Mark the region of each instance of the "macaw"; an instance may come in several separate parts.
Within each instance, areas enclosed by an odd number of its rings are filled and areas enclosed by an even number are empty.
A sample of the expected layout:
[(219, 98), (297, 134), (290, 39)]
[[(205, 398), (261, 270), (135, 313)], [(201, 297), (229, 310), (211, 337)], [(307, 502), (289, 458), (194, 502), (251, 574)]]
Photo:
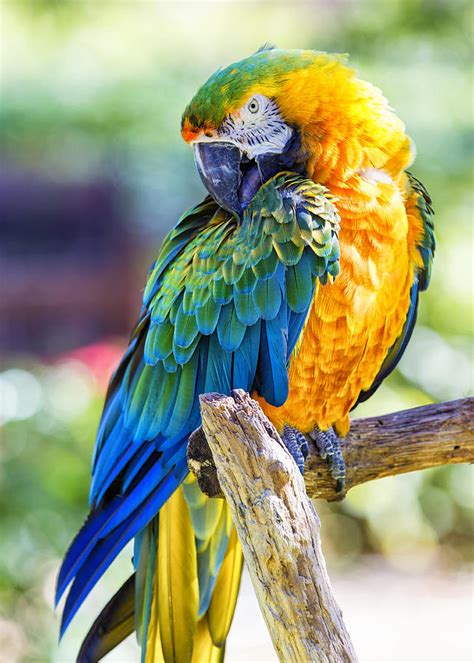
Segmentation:
[(419, 293), (428, 286), (435, 244), (430, 199), (422, 184), (406, 171), (414, 159), (414, 147), (402, 124), (378, 89), (358, 78), (342, 56), (307, 50), (281, 50), (267, 45), (256, 53), (213, 74), (188, 104), (182, 119), (182, 137), (193, 147), (197, 169), (209, 194), (205, 200), (184, 214), (165, 240), (147, 278), (142, 309), (127, 350), (110, 383), (96, 440), (90, 495), (90, 515), (70, 547), (58, 576), (57, 601), (71, 586), (63, 609), (62, 634), (87, 595), (127, 542), (134, 538), (134, 573), (103, 610), (86, 637), (77, 660), (84, 663), (98, 660), (135, 629), (145, 663), (221, 662), (240, 584), (242, 554), (226, 501), (205, 497), (187, 471), (186, 452), (188, 436), (200, 425), (199, 394), (212, 391), (227, 394), (242, 387), (257, 399), (303, 469), (305, 435), (311, 434), (328, 460), (339, 490), (344, 482), (344, 466), (337, 442), (349, 432), (349, 411), (372, 394), (400, 360), (415, 324)]

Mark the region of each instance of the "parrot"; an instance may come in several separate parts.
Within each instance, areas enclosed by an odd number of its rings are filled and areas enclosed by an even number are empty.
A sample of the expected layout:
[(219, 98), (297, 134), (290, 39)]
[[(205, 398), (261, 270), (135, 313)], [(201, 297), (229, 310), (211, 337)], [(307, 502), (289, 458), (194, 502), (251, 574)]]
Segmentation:
[(415, 158), (415, 146), (379, 89), (359, 78), (344, 56), (311, 50), (281, 49), (267, 44), (252, 55), (218, 70), (202, 85), (184, 110), (180, 134), (193, 151), (195, 164), (208, 196), (185, 213), (166, 237), (148, 274), (140, 313), (126, 351), (110, 381), (95, 443), (90, 492), (90, 513), (67, 552), (58, 575), (56, 602), (67, 593), (62, 612), (61, 637), (92, 588), (128, 542), (133, 539), (133, 573), (94, 621), (76, 658), (81, 663), (97, 662), (135, 630), (143, 663), (216, 663), (222, 661), (238, 595), (243, 563), (242, 552), (226, 500), (204, 496), (187, 467), (187, 439), (201, 424), (199, 396), (210, 391), (228, 395), (238, 387), (250, 393), (274, 425), (303, 473), (309, 435), (328, 464), (338, 491), (344, 487), (345, 467), (339, 441), (349, 433), (351, 409), (371, 396), (400, 361), (416, 322), (419, 293), (428, 287), (435, 248), (432, 202), (424, 186), (408, 171)]

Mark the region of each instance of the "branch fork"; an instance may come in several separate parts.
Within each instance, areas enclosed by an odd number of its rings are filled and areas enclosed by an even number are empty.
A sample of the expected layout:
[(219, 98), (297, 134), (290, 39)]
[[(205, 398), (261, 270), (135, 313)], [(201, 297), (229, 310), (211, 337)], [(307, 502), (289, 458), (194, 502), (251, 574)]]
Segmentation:
[[(335, 492), (335, 483), (310, 439), (310, 454), (306, 460), (304, 479), (277, 432), (254, 400), (245, 392), (237, 389), (228, 397), (217, 394), (201, 395), (202, 428), (194, 432), (188, 443), (188, 466), (197, 477), (201, 489), (210, 496), (223, 496), (229, 504), (259, 604), (279, 659), (287, 663), (352, 663), (358, 660), (332, 591), (321, 549), (319, 518), (308, 496), (334, 500), (345, 496)], [(381, 417), (355, 420), (350, 433), (341, 446), (347, 469), (346, 490), (372, 479), (449, 463), (474, 462), (473, 399), (467, 398), (447, 403), (425, 406)]]

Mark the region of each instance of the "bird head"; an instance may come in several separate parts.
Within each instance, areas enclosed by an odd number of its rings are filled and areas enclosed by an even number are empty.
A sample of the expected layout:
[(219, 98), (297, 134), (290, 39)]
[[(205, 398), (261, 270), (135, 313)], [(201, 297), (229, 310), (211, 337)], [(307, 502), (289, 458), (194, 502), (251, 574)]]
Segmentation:
[[(367, 167), (372, 166), (378, 148), (384, 154), (384, 146), (388, 143), (386, 130), (403, 134), (403, 125), (391, 112), (380, 92), (369, 84), (358, 80), (353, 72), (345, 63), (345, 56), (327, 54), (311, 50), (284, 50), (265, 46), (256, 53), (213, 74), (199, 90), (185, 109), (182, 119), (182, 137), (193, 146), (196, 164), (204, 185), (215, 200), (226, 209), (240, 215), (262, 184), (279, 172), (287, 170), (304, 174), (324, 183), (330, 169), (342, 168), (344, 177), (361, 167), (365, 158)], [(352, 142), (354, 146), (344, 152), (345, 159), (337, 160), (341, 147)]]

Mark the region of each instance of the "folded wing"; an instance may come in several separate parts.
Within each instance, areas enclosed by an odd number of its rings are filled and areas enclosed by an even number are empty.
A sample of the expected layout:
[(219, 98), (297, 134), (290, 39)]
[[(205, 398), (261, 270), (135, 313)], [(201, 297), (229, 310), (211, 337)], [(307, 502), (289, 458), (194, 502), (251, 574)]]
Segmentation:
[[(208, 199), (185, 215), (165, 241), (159, 257), (149, 273), (140, 318), (131, 337), (129, 348), (111, 381), (97, 437), (93, 469), (90, 515), (65, 557), (58, 580), (57, 601), (71, 584), (63, 614), (62, 633), (66, 628), (85, 597), (125, 544), (151, 521), (187, 476), (186, 447), (189, 434), (200, 425), (199, 394), (212, 391), (229, 394), (232, 389), (258, 390), (269, 403), (278, 406), (286, 400), (288, 391), (287, 365), (306, 318), (317, 279), (324, 283), (339, 270), (338, 215), (324, 188), (298, 176), (283, 173), (262, 187), (240, 221)], [(224, 518), (210, 558), (205, 559), (208, 530), (196, 534), (198, 577), (198, 616), (206, 613), (231, 532)], [(199, 531), (199, 509), (187, 495), (193, 527)]]

